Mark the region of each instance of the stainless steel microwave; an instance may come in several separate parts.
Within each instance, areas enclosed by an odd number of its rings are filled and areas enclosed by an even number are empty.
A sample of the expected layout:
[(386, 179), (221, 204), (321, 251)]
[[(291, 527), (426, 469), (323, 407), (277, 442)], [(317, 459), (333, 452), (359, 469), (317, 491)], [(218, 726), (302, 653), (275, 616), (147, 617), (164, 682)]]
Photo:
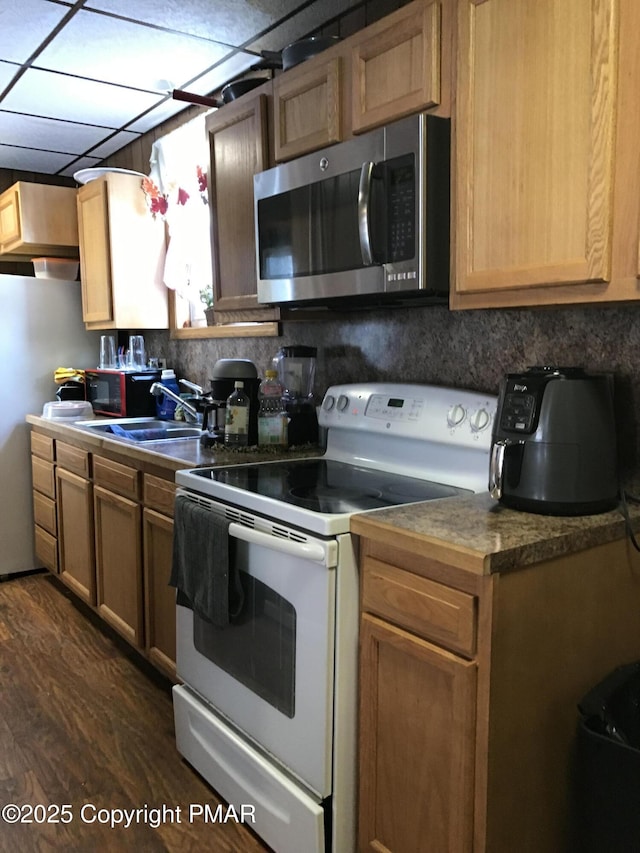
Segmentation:
[(450, 120), (425, 114), (416, 114), (348, 141), (279, 165), (254, 177), (254, 205), (259, 303), (301, 305), (343, 303), (350, 300), (358, 304), (399, 301), (406, 297), (442, 302), (449, 298)]

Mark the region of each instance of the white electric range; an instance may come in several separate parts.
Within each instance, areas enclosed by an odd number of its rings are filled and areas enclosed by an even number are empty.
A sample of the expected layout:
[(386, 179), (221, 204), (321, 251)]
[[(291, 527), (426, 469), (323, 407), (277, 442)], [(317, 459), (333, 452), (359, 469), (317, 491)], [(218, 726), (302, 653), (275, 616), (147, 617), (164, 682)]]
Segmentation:
[(357, 540), (348, 533), (352, 514), (415, 502), (450, 498), (487, 489), (491, 429), (497, 402), (496, 396), (439, 386), (373, 383), (335, 386), (327, 391), (320, 410), (319, 425), (327, 430), (327, 449), (320, 457), (178, 471), (178, 500), (205, 509), (203, 524), (224, 524), (230, 550), (230, 575), (235, 575), (242, 601), (227, 625), (219, 627), (181, 603), (177, 608), (177, 669), (184, 684), (173, 688), (178, 750), (230, 804), (255, 806), (255, 831), (279, 853), (350, 853), (355, 847), (356, 699), (358, 623), (358, 581)]

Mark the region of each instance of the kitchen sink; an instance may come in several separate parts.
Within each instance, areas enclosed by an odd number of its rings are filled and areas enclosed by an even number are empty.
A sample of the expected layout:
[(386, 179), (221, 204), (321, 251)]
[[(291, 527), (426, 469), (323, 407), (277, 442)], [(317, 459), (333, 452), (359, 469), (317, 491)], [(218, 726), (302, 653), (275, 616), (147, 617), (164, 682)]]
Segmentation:
[(90, 432), (101, 434), (110, 438), (119, 439), (141, 443), (190, 439), (199, 439), (202, 435), (202, 430), (199, 426), (186, 424), (180, 421), (168, 421), (155, 418), (142, 418), (113, 418), (76, 421), (74, 425)]

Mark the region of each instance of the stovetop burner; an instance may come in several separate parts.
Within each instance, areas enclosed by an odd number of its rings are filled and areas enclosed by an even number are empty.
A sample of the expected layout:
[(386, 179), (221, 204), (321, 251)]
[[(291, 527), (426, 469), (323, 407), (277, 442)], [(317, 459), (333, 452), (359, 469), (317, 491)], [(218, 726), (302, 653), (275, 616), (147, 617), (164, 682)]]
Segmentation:
[(313, 458), (281, 462), (252, 464), (222, 468), (205, 468), (194, 471), (197, 476), (319, 513), (352, 513), (409, 503), (465, 494), (465, 490), (441, 484), (323, 458)]

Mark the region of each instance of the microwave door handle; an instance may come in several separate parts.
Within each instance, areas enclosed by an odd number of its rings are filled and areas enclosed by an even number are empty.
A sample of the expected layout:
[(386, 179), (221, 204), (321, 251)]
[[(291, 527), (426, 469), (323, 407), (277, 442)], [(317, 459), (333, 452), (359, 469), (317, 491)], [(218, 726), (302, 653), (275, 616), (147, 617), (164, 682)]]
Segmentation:
[(363, 261), (365, 265), (369, 266), (374, 264), (369, 221), (370, 217), (370, 207), (371, 187), (372, 177), (374, 166), (374, 162), (366, 162), (362, 165), (360, 177), (358, 195), (358, 203), (357, 207), (360, 247)]
[(229, 535), (244, 541), (284, 553), (295, 557), (320, 563), (327, 563), (327, 553), (320, 543), (302, 543), (276, 537), (232, 521), (229, 526)]

